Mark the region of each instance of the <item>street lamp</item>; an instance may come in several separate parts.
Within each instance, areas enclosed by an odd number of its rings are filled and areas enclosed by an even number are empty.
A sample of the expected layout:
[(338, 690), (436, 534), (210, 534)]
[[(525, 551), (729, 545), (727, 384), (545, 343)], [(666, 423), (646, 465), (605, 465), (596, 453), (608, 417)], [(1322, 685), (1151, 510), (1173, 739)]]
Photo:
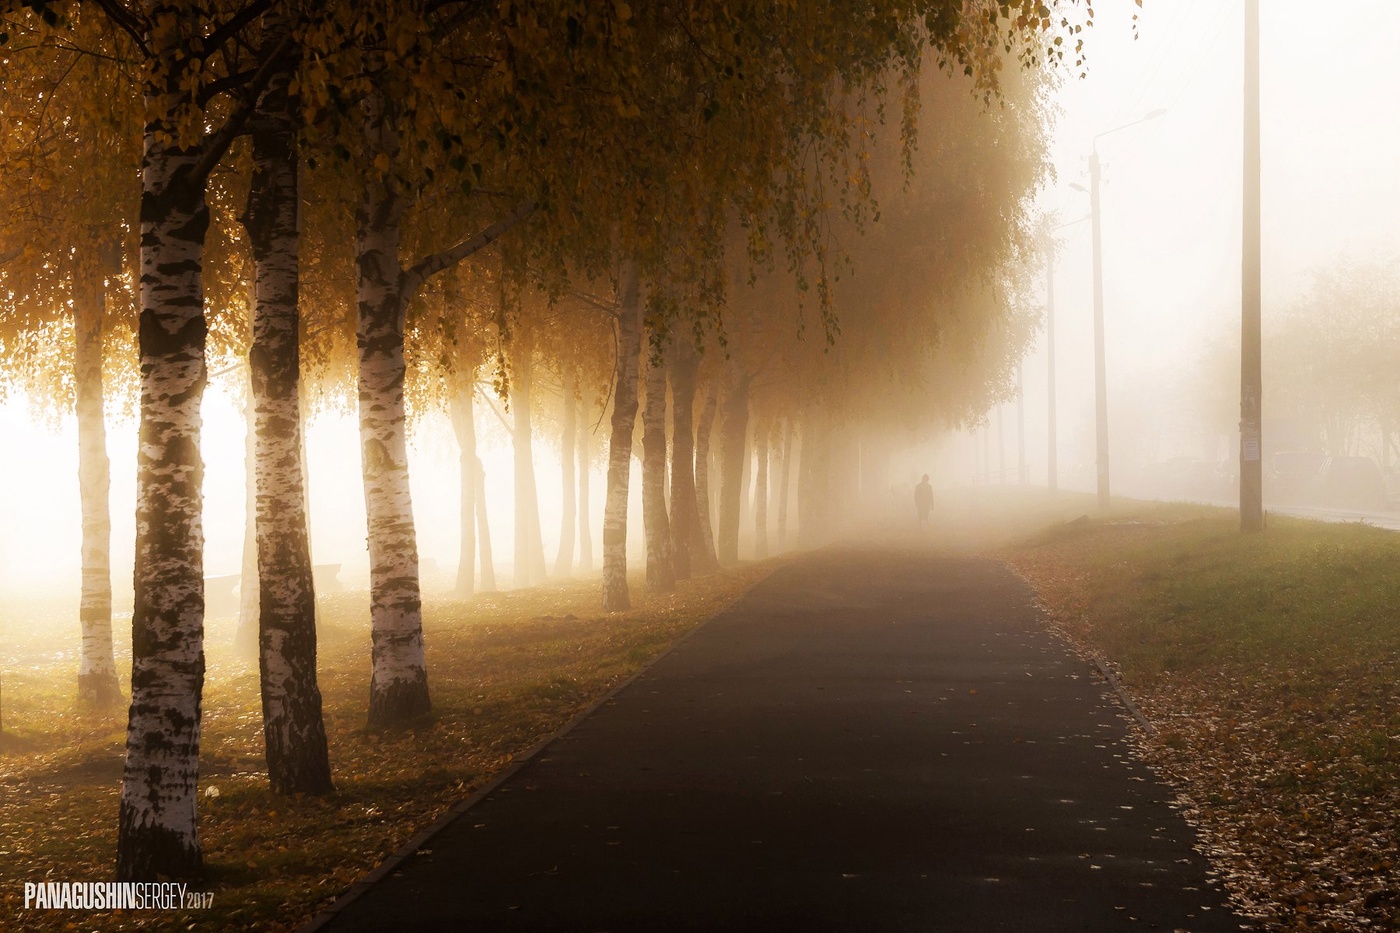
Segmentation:
[(1260, 5), (1258, 0), (1245, 0), (1245, 19), (1244, 169), (1242, 243), (1240, 480), (1240, 518), (1242, 532), (1262, 532), (1264, 520), (1262, 500), (1262, 458), (1261, 266), (1260, 95)]
[(1097, 148), (1098, 140), (1112, 134), (1166, 114), (1166, 109), (1156, 109), (1138, 119), (1093, 136), (1090, 161), (1093, 262), (1093, 274), (1096, 416), (1096, 457), (1098, 504), (1101, 510), (1109, 507), (1109, 460), (1107, 415), (1101, 238), (1100, 197), (1101, 165)]
[[(1042, 231), (1042, 244), (1046, 266), (1046, 328), (1048, 416), (1047, 421), (1048, 448), (1047, 471), (1047, 484), (1049, 493), (1056, 494), (1058, 484), (1057, 468), (1058, 456), (1055, 352), (1055, 302), (1054, 297), (1055, 233), (1089, 219), (1087, 215), (1076, 220), (1053, 226), (1050, 217), (1046, 217)], [(1072, 183), (1070, 187), (1085, 193), (1083, 186)]]

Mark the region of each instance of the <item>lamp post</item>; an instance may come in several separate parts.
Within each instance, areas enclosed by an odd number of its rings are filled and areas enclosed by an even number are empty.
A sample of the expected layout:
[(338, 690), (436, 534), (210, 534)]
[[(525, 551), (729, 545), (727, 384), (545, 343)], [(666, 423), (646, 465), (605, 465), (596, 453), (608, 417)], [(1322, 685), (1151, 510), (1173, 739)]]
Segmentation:
[[(1048, 413), (1047, 418), (1047, 484), (1049, 493), (1056, 494), (1058, 486), (1058, 459), (1055, 342), (1055, 308), (1054, 285), (1055, 246), (1054, 233), (1089, 219), (1087, 215), (1074, 221), (1052, 226), (1052, 217), (1046, 216), (1042, 230), (1042, 245), (1046, 266), (1046, 332)], [(1082, 186), (1071, 183), (1070, 187), (1081, 191), (1085, 190)]]
[(1262, 437), (1261, 310), (1260, 63), (1259, 0), (1245, 0), (1244, 186), (1243, 197), (1241, 405), (1240, 438), (1240, 517), (1242, 532), (1256, 532), (1263, 530), (1262, 483)]
[(1101, 165), (1097, 148), (1098, 141), (1104, 137), (1163, 115), (1166, 109), (1157, 109), (1136, 120), (1097, 134), (1093, 138), (1090, 158), (1092, 239), (1093, 251), (1094, 346), (1095, 352), (1096, 426), (1096, 462), (1098, 505), (1101, 510), (1109, 507), (1109, 461), (1103, 297), (1100, 198)]

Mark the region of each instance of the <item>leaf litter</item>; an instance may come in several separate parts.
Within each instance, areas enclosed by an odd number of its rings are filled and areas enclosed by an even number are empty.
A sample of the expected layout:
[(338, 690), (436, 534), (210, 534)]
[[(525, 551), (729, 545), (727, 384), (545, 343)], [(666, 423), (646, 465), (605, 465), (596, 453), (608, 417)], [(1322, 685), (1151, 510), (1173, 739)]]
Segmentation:
[(1072, 535), (1047, 534), (1002, 554), (1032, 584), (1054, 627), (1082, 652), (1106, 655), (1153, 728), (1135, 730), (1135, 750), (1174, 789), (1176, 805), (1198, 832), (1200, 850), (1209, 858), (1237, 910), (1263, 930), (1296, 933), (1400, 929), (1400, 625), (1392, 615), (1400, 600), (1400, 536), (1386, 531), (1275, 518), (1265, 536), (1240, 536), (1233, 513), (1158, 506), (1153, 513), (1166, 519), (1136, 524), (1099, 522)]

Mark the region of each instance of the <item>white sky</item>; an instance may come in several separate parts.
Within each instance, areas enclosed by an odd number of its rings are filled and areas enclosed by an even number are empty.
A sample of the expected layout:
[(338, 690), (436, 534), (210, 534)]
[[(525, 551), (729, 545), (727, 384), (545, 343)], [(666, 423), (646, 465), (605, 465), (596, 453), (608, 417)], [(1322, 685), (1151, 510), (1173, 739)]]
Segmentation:
[[(1095, 26), (1088, 37), (1089, 77), (1067, 79), (1058, 96), (1062, 111), (1052, 153), (1059, 178), (1043, 192), (1039, 205), (1069, 222), (1088, 214), (1088, 196), (1068, 187), (1072, 181), (1088, 187), (1087, 159), (1093, 137), (1164, 107), (1165, 116), (1100, 139), (1106, 334), (1112, 436), (1126, 418), (1161, 418), (1157, 410), (1122, 411), (1127, 399), (1162, 399), (1193, 375), (1204, 341), (1238, 339), (1242, 176), (1243, 0), (1146, 0), (1134, 42), (1131, 0), (1098, 0)], [(1373, 256), (1400, 253), (1400, 70), (1392, 44), (1400, 31), (1400, 4), (1371, 0), (1349, 3), (1343, 16), (1310, 0), (1261, 0), (1264, 310), (1266, 322), (1298, 293), (1309, 270), (1330, 265), (1343, 255)], [(1057, 337), (1061, 472), (1093, 460), (1092, 279), (1089, 223), (1062, 231), (1056, 269)], [(1043, 342), (1025, 364), (1028, 457), (1032, 481), (1045, 481), (1045, 368)], [(1218, 456), (1205, 439), (1163, 436), (1157, 456)], [(1007, 410), (1008, 447), (1014, 452), (1014, 410)], [(1115, 472), (1137, 464), (1113, 462)]]

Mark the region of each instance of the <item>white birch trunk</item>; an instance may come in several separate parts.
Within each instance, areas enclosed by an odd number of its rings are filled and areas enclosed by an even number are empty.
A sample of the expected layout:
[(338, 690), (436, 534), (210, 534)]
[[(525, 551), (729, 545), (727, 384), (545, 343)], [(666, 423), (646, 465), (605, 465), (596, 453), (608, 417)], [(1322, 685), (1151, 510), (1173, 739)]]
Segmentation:
[(575, 397), (577, 389), (576, 371), (572, 365), (564, 364), (560, 461), (562, 503), (559, 542), (554, 571), (556, 577), (565, 577), (572, 574), (577, 506), (575, 497), (574, 450), (577, 433), (577, 405)]
[[(174, 148), (172, 127), (163, 120), (181, 96), (177, 61), (184, 43), (176, 29), (152, 37), (160, 43), (151, 52), (171, 73), (147, 78), (145, 141), (142, 168), (140, 275), (140, 419), (138, 453), (131, 700), (119, 815), (117, 873), (120, 881), (155, 881), (159, 876), (188, 877), (199, 872), (203, 861), (195, 822), (204, 660), (204, 620), (201, 429), (200, 405), (206, 381), (202, 256), (209, 219), (203, 179), (195, 176), (200, 152)], [(171, 16), (163, 5), (149, 14)]]
[(666, 369), (663, 362), (648, 351), (646, 355), (644, 386), (642, 488), (642, 500), (646, 553), (646, 579), (648, 588), (655, 592), (671, 592), (675, 587), (670, 527), (665, 499), (667, 447), (666, 438)]
[(431, 708), (424, 653), (418, 557), (407, 466), (404, 391), (405, 366), (399, 242), (404, 203), (394, 180), (373, 168), (376, 155), (387, 155), (392, 164), (399, 142), (381, 90), (370, 91), (362, 105), (367, 177), (357, 216), (356, 249), (358, 284), (359, 413), (362, 466), (365, 490), (371, 582), (372, 671), (368, 720), (371, 728), (402, 724), (428, 712)]
[(726, 397), (722, 431), (720, 475), (720, 500), (717, 555), (721, 565), (729, 565), (737, 562), (739, 533), (747, 449), (748, 397), (748, 379), (742, 377), (730, 387)]
[(769, 441), (770, 433), (766, 426), (761, 426), (755, 430), (755, 449), (756, 459), (753, 507), (755, 534), (755, 559), (762, 559), (768, 556), (768, 520)]
[(797, 517), (797, 538), (800, 546), (808, 548), (817, 546), (826, 542), (830, 526), (830, 487), (831, 431), (829, 423), (820, 410), (808, 410), (803, 419), (801, 453), (798, 464)]
[(779, 462), (779, 473), (777, 498), (777, 542), (779, 550), (785, 550), (787, 545), (787, 523), (791, 468), (793, 428), (791, 419), (784, 419), (783, 438)]
[[(285, 71), (274, 77), (260, 98), (253, 134), (253, 174), (245, 222), (255, 262), (254, 338), (250, 352), (251, 396), (256, 432), (255, 465), (259, 659), (266, 756), (270, 785), (277, 794), (325, 794), (333, 790), (317, 673), (316, 609), (303, 467), (299, 369), (299, 288), (297, 100), (289, 93), (290, 73)], [(286, 27), (265, 16), (265, 27), (275, 34)]]
[(258, 652), (259, 608), (259, 589), (256, 520), (256, 494), (257, 432), (250, 374), (250, 383), (246, 389), (247, 395), (242, 411), (245, 434), (245, 501), (244, 532), (239, 583), (239, 615), (234, 639), (235, 649), (242, 657), (251, 660)]
[(110, 464), (105, 442), (104, 393), (102, 375), (105, 292), (103, 273), (99, 263), (80, 267), (74, 281), (75, 346), (74, 369), (79, 452), (78, 472), (82, 519), (80, 620), (81, 640), (77, 692), (79, 708), (101, 712), (119, 707), (123, 698), (119, 687), (113, 651), (111, 574), (110, 569)]
[(638, 407), (638, 387), (641, 334), (639, 286), (635, 265), (628, 260), (621, 271), (616, 366), (616, 381), (609, 447), (606, 498), (603, 529), (603, 606), (606, 611), (622, 611), (630, 608), (627, 574), (627, 517), (633, 437)]
[(716, 385), (711, 384), (696, 433), (695, 468), (695, 491), (701, 547), (692, 551), (693, 568), (703, 572), (711, 572), (719, 568), (713, 531), (711, 500), (709, 481), (711, 454), (711, 437), (718, 406), (718, 390)]
[(480, 564), (480, 583), (479, 588), (481, 592), (493, 592), (497, 589), (488, 516), (484, 465), (478, 456), (475, 460), (477, 489), (476, 499), (478, 548)]
[(590, 487), (591, 458), (589, 442), (590, 430), (587, 417), (579, 418), (577, 453), (577, 517), (579, 548), (579, 571), (588, 572), (592, 570), (593, 552), (591, 528)]
[(544, 582), (546, 576), (532, 448), (532, 350), (528, 347), (519, 347), (513, 373), (511, 404), (514, 420), (512, 433), (515, 487), (514, 491), (515, 519), (514, 556), (515, 587), (522, 588)]
[(695, 485), (694, 426), (693, 412), (697, 363), (694, 346), (683, 338), (675, 345), (669, 367), (669, 376), (672, 404), (672, 452), (671, 457), (669, 518), (672, 546), (672, 562), (676, 580), (690, 579), (693, 569), (703, 566), (703, 560), (697, 560), (697, 556), (703, 549)]
[(477, 464), (474, 416), (474, 388), (470, 375), (459, 373), (455, 377), (457, 383), (449, 401), (454, 432), (459, 448), (459, 479), (460, 497), (459, 520), (459, 558), (455, 592), (460, 597), (470, 597), (475, 591), (474, 568), (476, 558)]

